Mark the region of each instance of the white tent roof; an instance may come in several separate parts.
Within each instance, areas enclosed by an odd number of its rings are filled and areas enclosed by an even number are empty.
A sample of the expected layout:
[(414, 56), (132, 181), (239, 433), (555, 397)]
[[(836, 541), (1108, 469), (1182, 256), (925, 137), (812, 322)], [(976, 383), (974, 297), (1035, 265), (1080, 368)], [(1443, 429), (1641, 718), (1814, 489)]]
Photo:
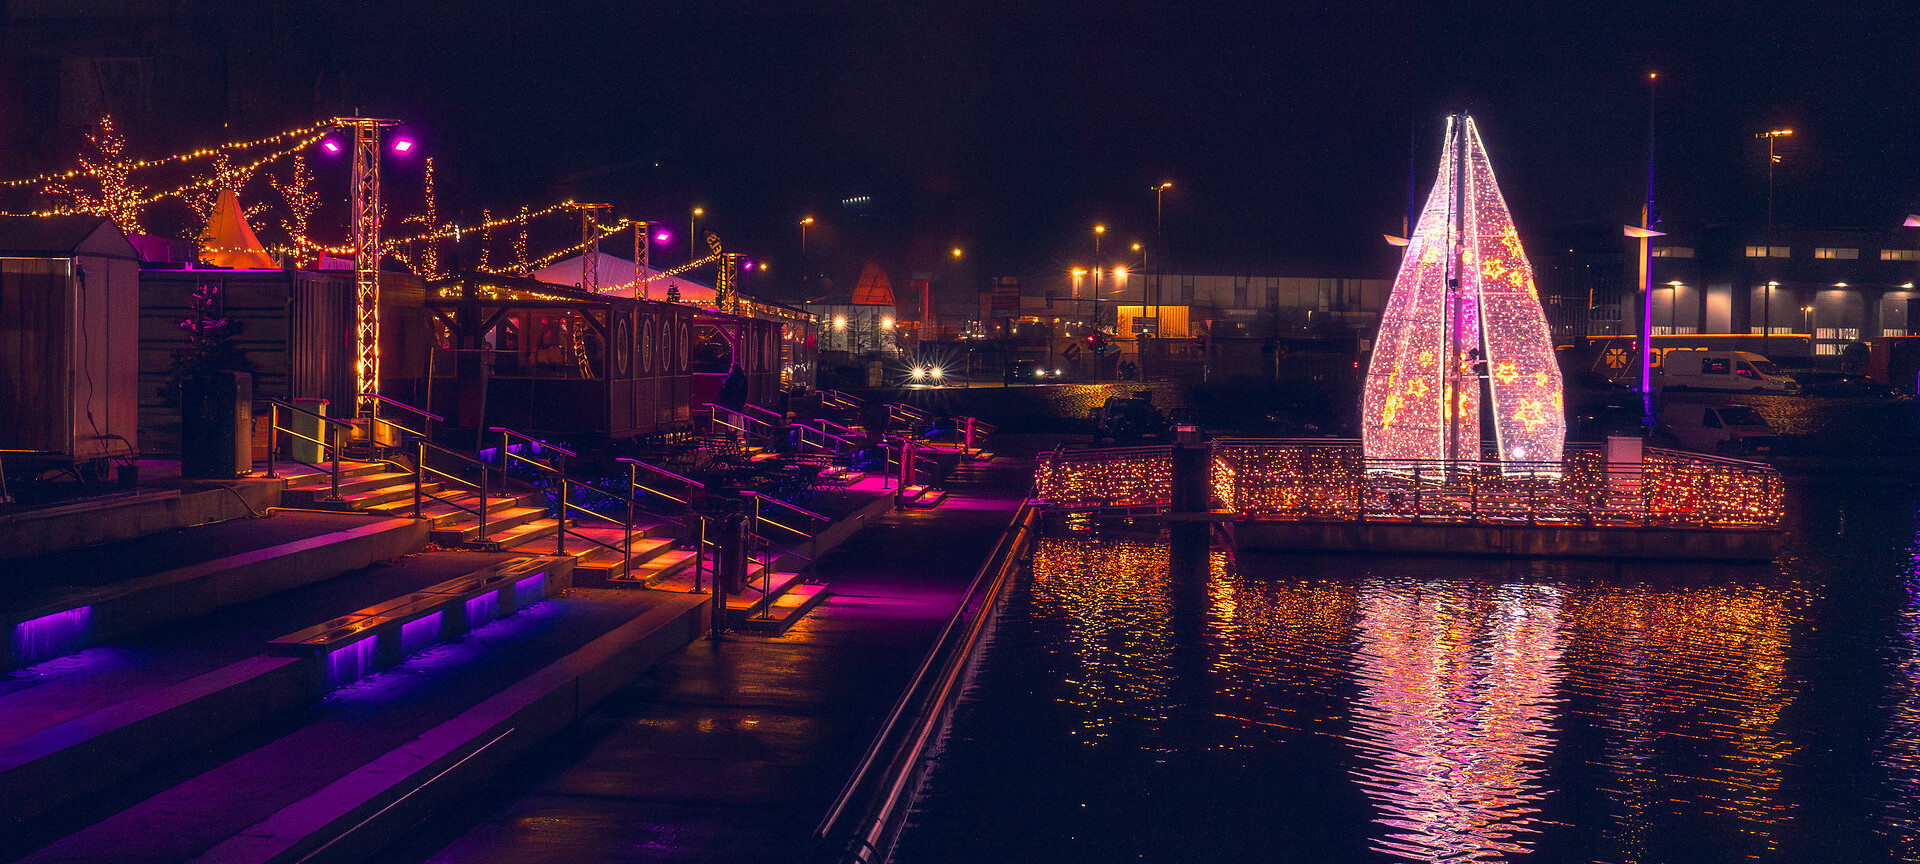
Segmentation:
[[(637, 294), (631, 284), (635, 278), (635, 267), (633, 261), (602, 252), (597, 257), (596, 266), (597, 282), (602, 291), (615, 296), (633, 297)], [(644, 285), (645, 298), (660, 301), (666, 298), (669, 286), (678, 285), (682, 303), (711, 308), (715, 301), (715, 292), (711, 286), (680, 276), (654, 278)], [(533, 273), (532, 278), (546, 283), (578, 288), (582, 280), (584, 255), (562, 259)], [(646, 274), (653, 277), (662, 271), (649, 267)], [(618, 290), (606, 290), (617, 286), (627, 286)]]

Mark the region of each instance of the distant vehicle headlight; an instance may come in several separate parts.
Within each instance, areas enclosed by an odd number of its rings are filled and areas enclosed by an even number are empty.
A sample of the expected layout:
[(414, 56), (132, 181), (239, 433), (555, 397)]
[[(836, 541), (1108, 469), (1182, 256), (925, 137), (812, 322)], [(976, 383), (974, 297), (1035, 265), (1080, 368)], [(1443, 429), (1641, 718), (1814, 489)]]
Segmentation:
[(938, 367), (933, 367), (928, 371), (931, 377), (937, 380), (942, 378), (944, 373), (942, 369)]
[(927, 375), (925, 367), (915, 367), (911, 374), (914, 379), (922, 379)]

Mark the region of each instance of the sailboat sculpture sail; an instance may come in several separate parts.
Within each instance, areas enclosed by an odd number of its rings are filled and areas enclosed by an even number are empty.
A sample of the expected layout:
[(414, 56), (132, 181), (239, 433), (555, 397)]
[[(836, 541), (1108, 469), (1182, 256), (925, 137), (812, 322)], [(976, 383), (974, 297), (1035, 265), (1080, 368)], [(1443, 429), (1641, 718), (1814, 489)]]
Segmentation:
[(1365, 381), (1362, 421), (1363, 450), (1376, 470), (1410, 470), (1414, 460), (1478, 460), (1481, 454), (1483, 397), (1488, 399), (1492, 430), (1504, 474), (1557, 474), (1565, 437), (1561, 379), (1532, 273), (1473, 120), (1464, 113), (1448, 118), (1446, 141), (1436, 182), (1408, 244), (1387, 305)]

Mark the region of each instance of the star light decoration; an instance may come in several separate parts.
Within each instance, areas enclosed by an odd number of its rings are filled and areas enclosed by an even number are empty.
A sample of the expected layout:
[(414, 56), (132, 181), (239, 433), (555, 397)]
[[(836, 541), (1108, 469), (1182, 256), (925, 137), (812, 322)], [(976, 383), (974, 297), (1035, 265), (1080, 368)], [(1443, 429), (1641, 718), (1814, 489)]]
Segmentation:
[(1558, 474), (1565, 436), (1561, 378), (1529, 265), (1473, 120), (1463, 113), (1449, 118), (1438, 176), (1407, 247), (1388, 302), (1366, 379), (1362, 420), (1362, 445), (1375, 470), (1406, 470), (1414, 460), (1477, 460), (1481, 441), (1481, 360), (1486, 370), (1494, 437), (1504, 474)]

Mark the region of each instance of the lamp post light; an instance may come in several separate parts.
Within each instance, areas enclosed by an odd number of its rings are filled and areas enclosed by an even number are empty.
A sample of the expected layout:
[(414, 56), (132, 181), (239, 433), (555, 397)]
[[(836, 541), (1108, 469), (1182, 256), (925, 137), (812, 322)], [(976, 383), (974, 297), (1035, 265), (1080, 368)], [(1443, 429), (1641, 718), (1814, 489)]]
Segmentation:
[(808, 215), (798, 222), (800, 229), (801, 251), (803, 258), (805, 254), (807, 246), (807, 228), (815, 222), (814, 218)]
[(1806, 305), (1800, 308), (1803, 313), (1803, 324), (1810, 337), (1814, 334), (1812, 316), (1816, 308), (1812, 305)]
[(1776, 139), (1793, 135), (1793, 129), (1777, 129), (1758, 134), (1756, 137), (1766, 139), (1768, 148), (1768, 192), (1767, 227), (1771, 228), (1774, 223), (1774, 166), (1781, 160), (1775, 152), (1775, 143)]
[(698, 239), (697, 224), (699, 219), (705, 215), (702, 207), (695, 207), (691, 209), (690, 224), (690, 235), (689, 240), (690, 260), (698, 259)]
[(1763, 289), (1763, 311), (1762, 354), (1770, 357), (1769, 350), (1769, 338), (1771, 333), (1770, 312), (1771, 295), (1780, 283), (1776, 281), (1769, 281)]

